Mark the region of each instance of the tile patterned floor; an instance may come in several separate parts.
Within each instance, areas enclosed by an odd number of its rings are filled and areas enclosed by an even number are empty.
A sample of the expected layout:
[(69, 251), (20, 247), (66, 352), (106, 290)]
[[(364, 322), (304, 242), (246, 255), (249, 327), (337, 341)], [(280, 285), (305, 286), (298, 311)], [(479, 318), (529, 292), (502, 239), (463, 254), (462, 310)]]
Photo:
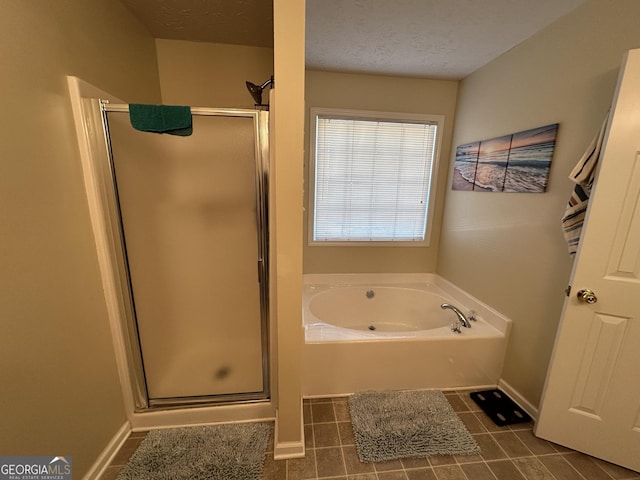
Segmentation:
[[(313, 480), (320, 479), (345, 480), (640, 480), (640, 474), (602, 461), (537, 438), (532, 434), (532, 424), (523, 424), (504, 427), (498, 427), (481, 411), (465, 392), (445, 392), (447, 398), (481, 448), (481, 455), (437, 457), (429, 459), (407, 459), (376, 463), (361, 463), (357, 456), (346, 397), (304, 400), (304, 421), (306, 448), (306, 457), (302, 459), (281, 460), (275, 461), (271, 455), (266, 459), (262, 480)], [(127, 441), (103, 476), (103, 480), (114, 480), (119, 472), (145, 435), (134, 433)]]

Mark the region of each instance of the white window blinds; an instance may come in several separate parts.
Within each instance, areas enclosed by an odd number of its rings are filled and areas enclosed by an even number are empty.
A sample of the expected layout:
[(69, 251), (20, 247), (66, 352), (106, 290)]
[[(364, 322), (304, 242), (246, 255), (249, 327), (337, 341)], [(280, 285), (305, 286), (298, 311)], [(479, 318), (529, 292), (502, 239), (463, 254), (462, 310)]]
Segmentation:
[(345, 242), (392, 241), (413, 242), (425, 240), (425, 230), (427, 219), (429, 192), (436, 148), (437, 122), (421, 123), (389, 120), (350, 118), (339, 118), (317, 115), (316, 120), (315, 171), (315, 187), (313, 233), (313, 242)]

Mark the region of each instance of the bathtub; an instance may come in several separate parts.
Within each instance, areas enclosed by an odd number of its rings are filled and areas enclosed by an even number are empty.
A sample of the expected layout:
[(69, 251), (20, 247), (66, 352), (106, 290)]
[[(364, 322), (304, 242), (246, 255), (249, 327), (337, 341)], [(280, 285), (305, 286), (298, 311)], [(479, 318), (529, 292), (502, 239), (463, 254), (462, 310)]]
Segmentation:
[[(303, 304), (303, 318), (305, 341), (303, 352), (303, 395), (307, 397), (341, 395), (363, 390), (439, 388), (444, 389), (496, 386), (500, 377), (511, 324), (510, 320), (439, 276), (431, 274), (361, 274), (317, 275), (304, 275)], [(476, 320), (471, 322), (471, 328), (460, 328), (460, 333), (452, 332), (451, 325), (459, 323), (453, 311), (440, 309), (442, 303), (451, 303), (467, 315), (472, 311)]]

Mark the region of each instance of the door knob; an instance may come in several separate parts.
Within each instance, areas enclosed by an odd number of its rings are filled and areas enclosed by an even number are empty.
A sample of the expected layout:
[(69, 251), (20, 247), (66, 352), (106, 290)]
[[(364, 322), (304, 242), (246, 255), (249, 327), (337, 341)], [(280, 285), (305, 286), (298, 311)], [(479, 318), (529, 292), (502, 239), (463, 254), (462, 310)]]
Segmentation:
[(577, 292), (577, 298), (581, 301), (590, 304), (594, 304), (597, 302), (597, 298), (594, 292), (588, 289), (582, 289)]

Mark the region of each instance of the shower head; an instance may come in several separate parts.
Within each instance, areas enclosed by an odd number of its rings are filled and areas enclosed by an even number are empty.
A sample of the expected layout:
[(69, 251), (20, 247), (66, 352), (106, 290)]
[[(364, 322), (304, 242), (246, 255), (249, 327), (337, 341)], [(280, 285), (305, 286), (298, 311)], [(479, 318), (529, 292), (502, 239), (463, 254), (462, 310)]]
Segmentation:
[(274, 79), (272, 75), (269, 80), (265, 81), (262, 85), (256, 85), (246, 80), (246, 85), (249, 92), (253, 98), (257, 106), (262, 106), (262, 92), (267, 86), (274, 87)]
[(249, 92), (253, 98), (256, 104), (261, 104), (262, 102), (262, 88), (248, 81), (246, 83), (247, 88)]

